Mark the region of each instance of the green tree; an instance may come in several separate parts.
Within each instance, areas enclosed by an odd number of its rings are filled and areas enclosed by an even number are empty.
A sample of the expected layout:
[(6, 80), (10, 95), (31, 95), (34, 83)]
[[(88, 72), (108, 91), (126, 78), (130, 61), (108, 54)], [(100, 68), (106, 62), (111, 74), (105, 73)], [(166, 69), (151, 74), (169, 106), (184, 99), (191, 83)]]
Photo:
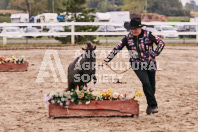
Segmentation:
[[(155, 13), (160, 14), (168, 16), (180, 16), (189, 15), (189, 12), (183, 9), (183, 7), (180, 1), (178, 0), (124, 0), (124, 6), (122, 8), (123, 11), (128, 10), (126, 11), (130, 11), (131, 14), (136, 13), (146, 13), (144, 12)], [(145, 8), (146, 6), (147, 4), (147, 8)]]
[(124, 0), (124, 6), (122, 7), (122, 11), (130, 11), (131, 14), (136, 13), (143, 13), (146, 11), (144, 10), (145, 4), (145, 0)]
[(185, 10), (189, 11), (193, 11), (194, 7), (194, 5), (190, 3), (186, 3), (185, 8)]
[(189, 12), (183, 9), (183, 7), (180, 1), (178, 0), (148, 0), (148, 6), (147, 11), (152, 13), (156, 13), (168, 16), (180, 16), (189, 15)]
[(101, 0), (103, 1), (99, 0), (87, 0), (86, 4), (88, 8), (97, 8), (95, 9), (99, 12), (114, 11), (120, 11), (121, 9), (122, 4), (123, 6), (123, 0)]
[(10, 0), (0, 0), (0, 9), (7, 9), (7, 7), (9, 3)]
[[(64, 8), (61, 6), (63, 6), (62, 3), (64, 0), (47, 0), (47, 8), (48, 12), (51, 12), (52, 14), (54, 8), (54, 12), (58, 12), (59, 7), (60, 8)], [(54, 1), (54, 5), (53, 6), (53, 1)]]
[(21, 10), (28, 12), (30, 17), (34, 15), (35, 15), (45, 12), (47, 7), (47, 0), (10, 0), (8, 8), (10, 9)]
[[(72, 22), (70, 21), (81, 22), (93, 22), (95, 17), (89, 14), (95, 12), (95, 9), (89, 9), (84, 6), (86, 1), (87, 0), (66, 0), (62, 3), (64, 8), (59, 10), (60, 13), (65, 12), (68, 19), (65, 21)], [(78, 44), (82, 44), (89, 40), (95, 43), (98, 43), (98, 41), (95, 41), (96, 37), (97, 36), (89, 35), (76, 35), (75, 38), (75, 43)], [(97, 30), (98, 26), (92, 26), (88, 25), (86, 26), (75, 26), (75, 32), (95, 32)], [(64, 38), (55, 38), (60, 41), (64, 44), (71, 42), (71, 36), (68, 36)], [(69, 32), (72, 30), (68, 27), (65, 27), (65, 32)]]

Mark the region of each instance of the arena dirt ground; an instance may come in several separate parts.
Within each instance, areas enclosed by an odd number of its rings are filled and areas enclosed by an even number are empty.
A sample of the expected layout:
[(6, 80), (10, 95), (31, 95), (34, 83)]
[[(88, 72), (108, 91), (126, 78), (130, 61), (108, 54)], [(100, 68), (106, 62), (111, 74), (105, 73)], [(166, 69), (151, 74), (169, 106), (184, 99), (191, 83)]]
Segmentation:
[[(0, 72), (0, 132), (49, 132), (62, 131), (66, 132), (79, 131), (86, 132), (94, 131), (99, 132), (114, 131), (119, 132), (123, 131), (134, 132), (139, 131), (143, 132), (152, 131), (194, 132), (198, 131), (198, 60), (197, 47), (169, 47), (167, 46), (157, 58), (159, 69), (156, 74), (156, 97), (159, 108), (159, 113), (150, 115), (146, 115), (145, 111), (147, 106), (145, 96), (139, 99), (140, 105), (140, 112), (139, 117), (132, 118), (130, 117), (105, 117), (83, 118), (63, 118), (53, 119), (47, 117), (47, 105), (44, 100), (44, 96), (48, 93), (53, 91), (55, 92), (62, 91), (67, 88), (67, 82), (62, 81), (56, 63), (56, 56), (51, 55), (52, 64), (55, 68), (55, 73), (57, 74), (58, 82), (55, 82), (49, 66), (44, 71), (49, 73), (49, 77), (44, 77), (44, 82), (38, 82), (38, 76), (44, 57), (50, 49), (1, 50), (0, 51), (0, 56), (8, 57), (13, 56), (19, 57), (23, 55), (29, 63), (28, 71), (24, 72)], [(137, 90), (143, 91), (141, 84), (137, 77), (131, 69), (123, 74), (122, 83), (115, 83), (117, 79), (117, 75), (113, 80), (111, 75), (104, 78), (103, 74), (114, 75), (114, 73), (106, 67), (98, 67), (97, 71), (98, 77), (98, 83), (96, 84), (94, 93), (111, 88), (117, 92), (124, 92), (128, 91), (132, 94)], [(55, 49), (54, 53), (58, 53), (66, 78), (67, 76), (67, 66), (75, 59), (74, 57), (78, 52), (75, 50), (81, 50), (81, 47), (69, 47)], [(118, 71), (122, 71), (127, 67), (128, 57), (123, 57), (121, 52), (114, 58), (110, 64), (115, 64), (119, 62), (118, 67)], [(107, 47), (97, 46), (97, 63), (101, 62), (108, 51), (114, 47)], [(89, 87), (93, 86), (91, 81), (88, 86)], [(119, 69), (122, 65), (122, 69)]]

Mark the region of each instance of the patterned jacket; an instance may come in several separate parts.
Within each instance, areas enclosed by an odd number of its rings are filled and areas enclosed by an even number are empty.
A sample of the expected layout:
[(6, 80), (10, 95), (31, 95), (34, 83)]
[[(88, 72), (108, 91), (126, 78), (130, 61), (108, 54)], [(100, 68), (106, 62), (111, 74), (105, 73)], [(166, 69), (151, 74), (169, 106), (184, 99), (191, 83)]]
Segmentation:
[[(108, 56), (104, 61), (106, 62), (106, 64), (111, 61), (118, 52), (123, 49), (124, 45), (128, 49), (130, 57), (130, 62), (139, 63), (143, 62), (146, 63), (154, 62), (154, 63), (156, 67), (156, 63), (155, 56), (158, 56), (164, 48), (165, 44), (158, 36), (154, 35), (149, 31), (145, 30), (142, 29), (141, 34), (138, 36), (133, 36), (131, 32), (127, 35), (123, 37), (121, 41), (119, 42), (117, 46), (115, 46)], [(153, 60), (149, 62), (148, 59), (150, 55), (153, 59)], [(157, 46), (155, 50), (153, 48), (153, 44), (154, 42)]]

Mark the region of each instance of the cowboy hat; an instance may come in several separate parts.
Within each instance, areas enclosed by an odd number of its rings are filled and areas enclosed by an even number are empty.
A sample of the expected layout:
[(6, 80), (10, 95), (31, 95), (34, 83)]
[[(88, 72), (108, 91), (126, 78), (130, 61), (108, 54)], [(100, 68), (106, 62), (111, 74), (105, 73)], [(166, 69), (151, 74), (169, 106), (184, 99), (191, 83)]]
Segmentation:
[(141, 23), (141, 19), (139, 17), (135, 17), (131, 19), (130, 24), (130, 30), (134, 29), (145, 26), (142, 24)]

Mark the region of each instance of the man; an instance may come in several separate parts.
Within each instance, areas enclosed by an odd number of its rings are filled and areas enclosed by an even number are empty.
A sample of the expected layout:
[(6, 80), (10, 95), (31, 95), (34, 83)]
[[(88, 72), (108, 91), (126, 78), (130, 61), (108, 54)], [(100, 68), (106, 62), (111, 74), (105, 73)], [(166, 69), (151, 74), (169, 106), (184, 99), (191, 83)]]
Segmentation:
[[(141, 20), (139, 17), (135, 17), (131, 19), (129, 29), (130, 27), (130, 32), (125, 36), (122, 39), (118, 45), (114, 47), (114, 48), (108, 56), (104, 61), (103, 64), (108, 64), (113, 58), (125, 45), (128, 50), (130, 55), (130, 61), (132, 68), (138, 77), (142, 84), (144, 93), (146, 97), (148, 106), (147, 107), (146, 112), (147, 114), (156, 113), (158, 112), (158, 108), (156, 99), (155, 98), (155, 80), (156, 66), (156, 62), (155, 57), (159, 55), (163, 49), (165, 45), (165, 43), (158, 37), (152, 34), (150, 31), (144, 30), (142, 28), (144, 25), (141, 24)], [(153, 47), (153, 43), (154, 43), (158, 46), (157, 47), (154, 51)]]

